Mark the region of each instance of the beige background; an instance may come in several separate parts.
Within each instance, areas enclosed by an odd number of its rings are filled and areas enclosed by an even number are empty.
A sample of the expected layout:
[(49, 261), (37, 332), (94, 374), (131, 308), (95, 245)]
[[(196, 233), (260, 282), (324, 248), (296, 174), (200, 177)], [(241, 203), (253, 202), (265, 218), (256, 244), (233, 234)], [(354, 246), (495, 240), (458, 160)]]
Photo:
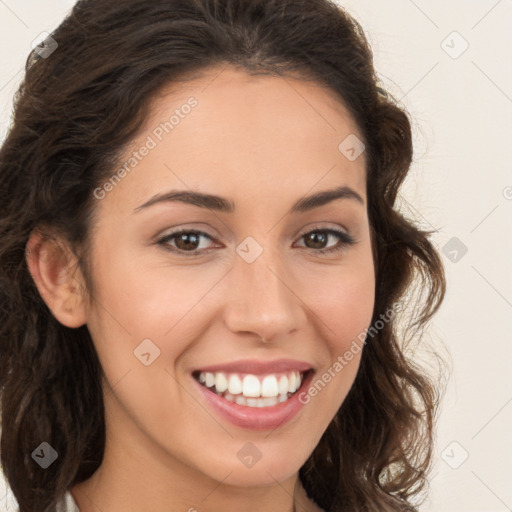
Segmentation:
[[(339, 2), (363, 24), (374, 50), (376, 67), (383, 82), (409, 110), (414, 119), (415, 162), (402, 195), (402, 207), (424, 227), (438, 230), (433, 240), (443, 254), (448, 276), (448, 293), (442, 309), (431, 325), (429, 339), (452, 357), (452, 371), (439, 424), (436, 457), (429, 498), (421, 508), (422, 512), (512, 512), (512, 441), (512, 333), (512, 35), (512, 0), (506, 0), (348, 0)], [(9, 125), (12, 97), (21, 78), (24, 62), (32, 41), (43, 31), (51, 32), (74, 3), (70, 0), (0, 0), (0, 141), (4, 137)], [(13, 511), (15, 503), (0, 478), (0, 510)]]

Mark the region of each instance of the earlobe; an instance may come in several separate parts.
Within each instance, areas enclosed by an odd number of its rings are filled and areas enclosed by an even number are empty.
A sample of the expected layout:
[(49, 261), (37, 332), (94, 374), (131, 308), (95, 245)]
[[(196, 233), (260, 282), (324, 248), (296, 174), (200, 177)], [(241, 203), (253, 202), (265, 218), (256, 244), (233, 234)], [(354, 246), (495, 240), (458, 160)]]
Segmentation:
[(29, 271), (42, 298), (56, 319), (62, 324), (71, 328), (76, 328), (85, 324), (87, 320), (83, 290), (83, 278), (77, 266), (76, 257), (64, 242), (54, 237), (46, 235), (36, 229), (31, 232), (26, 247), (26, 260)]

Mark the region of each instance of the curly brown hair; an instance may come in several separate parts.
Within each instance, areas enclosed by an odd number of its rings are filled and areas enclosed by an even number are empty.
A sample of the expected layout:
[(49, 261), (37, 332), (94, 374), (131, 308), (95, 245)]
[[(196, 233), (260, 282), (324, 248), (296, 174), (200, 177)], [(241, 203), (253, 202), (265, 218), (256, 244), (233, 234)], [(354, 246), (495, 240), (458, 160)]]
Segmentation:
[[(328, 87), (351, 112), (366, 144), (368, 209), (376, 261), (376, 292), (372, 324), (407, 293), (418, 277), (423, 297), (408, 328), (400, 335), (396, 318), (390, 319), (366, 345), (356, 379), (346, 399), (299, 474), (308, 495), (326, 511), (384, 511), (415, 510), (413, 501), (428, 481), (433, 448), (433, 431), (441, 395), (439, 383), (405, 355), (400, 341), (408, 331), (420, 331), (437, 311), (445, 295), (445, 275), (440, 257), (425, 232), (401, 214), (394, 203), (412, 161), (412, 140), (409, 116), (380, 85), (374, 70), (372, 53), (361, 26), (332, 0), (80, 0), (52, 36), (59, 46), (50, 56), (34, 49), (27, 60), (25, 77), (16, 95), (13, 123), (0, 152), (0, 308), (1, 464), (22, 512), (54, 512), (57, 503), (69, 488), (89, 478), (101, 464), (105, 445), (105, 426), (101, 365), (86, 325), (73, 329), (59, 323), (43, 301), (26, 265), (26, 243), (33, 228), (61, 234), (73, 247), (88, 287), (91, 283), (88, 255), (95, 203), (92, 191), (112, 174), (118, 158), (145, 121), (151, 101), (162, 87), (214, 65), (231, 64), (251, 75), (289, 76), (293, 74)], [(42, 441), (48, 441), (59, 454), (59, 463), (41, 471), (30, 455)]]

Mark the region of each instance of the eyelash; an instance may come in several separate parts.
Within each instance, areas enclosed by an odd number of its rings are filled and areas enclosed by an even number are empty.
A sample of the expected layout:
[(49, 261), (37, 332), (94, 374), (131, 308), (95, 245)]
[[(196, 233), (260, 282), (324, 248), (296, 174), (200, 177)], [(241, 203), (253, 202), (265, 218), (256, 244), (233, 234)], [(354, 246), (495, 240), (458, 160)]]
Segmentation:
[[(301, 239), (313, 233), (322, 233), (336, 236), (340, 241), (339, 245), (332, 248), (320, 249), (305, 248), (320, 254), (333, 253), (339, 252), (349, 246), (355, 245), (356, 241), (352, 236), (345, 232), (329, 228), (321, 228), (317, 227), (305, 233), (298, 238)], [(206, 233), (201, 231), (189, 229), (182, 229), (180, 230), (166, 235), (156, 241), (156, 244), (162, 246), (167, 250), (186, 256), (197, 256), (202, 251), (197, 249), (192, 251), (184, 251), (175, 247), (169, 246), (168, 242), (181, 234), (191, 234), (204, 236), (212, 240), (214, 239)], [(205, 249), (203, 251), (208, 251), (212, 249)]]

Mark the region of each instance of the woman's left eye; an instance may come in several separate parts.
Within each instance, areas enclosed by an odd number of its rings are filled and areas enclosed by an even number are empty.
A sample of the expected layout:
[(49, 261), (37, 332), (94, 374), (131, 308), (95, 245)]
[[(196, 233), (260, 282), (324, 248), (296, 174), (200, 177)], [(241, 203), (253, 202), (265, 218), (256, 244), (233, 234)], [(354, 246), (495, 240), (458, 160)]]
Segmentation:
[[(199, 252), (203, 252), (212, 249), (201, 247), (200, 238), (214, 239), (202, 231), (184, 229), (173, 233), (168, 234), (156, 241), (156, 243), (163, 246), (167, 249), (188, 256), (198, 255)], [(299, 239), (303, 239), (313, 243), (316, 247), (306, 247), (318, 253), (328, 253), (340, 251), (348, 246), (354, 245), (356, 242), (352, 236), (345, 232), (332, 229), (327, 229), (315, 229), (300, 236)], [(328, 242), (330, 237), (334, 237), (338, 239), (339, 243), (333, 247), (319, 247), (317, 246)]]
[(339, 239), (339, 244), (328, 248), (316, 248), (316, 252), (323, 254), (324, 253), (331, 253), (340, 251), (346, 247), (354, 245), (356, 241), (351, 235), (346, 232), (333, 229), (315, 229), (304, 234), (300, 238), (300, 239), (304, 238), (309, 241), (311, 241), (315, 244), (319, 244), (321, 245), (329, 240), (329, 236)]

